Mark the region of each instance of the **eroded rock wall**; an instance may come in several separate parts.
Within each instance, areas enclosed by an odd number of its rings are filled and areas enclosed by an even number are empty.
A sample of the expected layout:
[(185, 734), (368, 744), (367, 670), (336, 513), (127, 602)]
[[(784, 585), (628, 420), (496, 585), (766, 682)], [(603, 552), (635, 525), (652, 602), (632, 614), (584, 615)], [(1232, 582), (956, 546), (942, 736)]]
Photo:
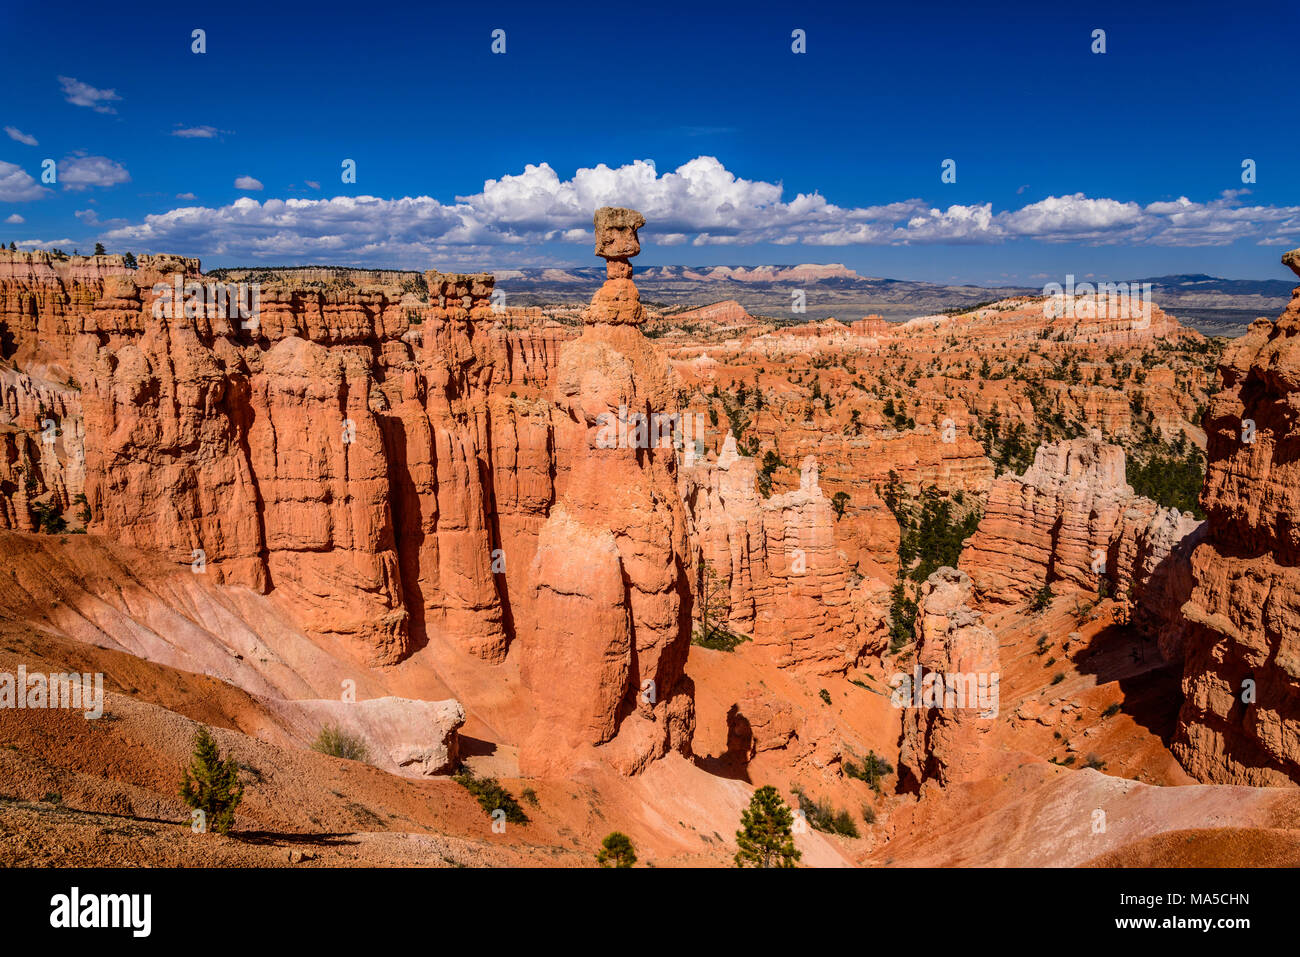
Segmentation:
[(1056, 593), (1109, 594), (1130, 605), (1133, 618), (1158, 636), (1166, 660), (1181, 660), (1181, 604), (1190, 590), (1188, 558), (1201, 526), (1191, 514), (1163, 508), (1134, 492), (1127, 482), (1123, 448), (1103, 442), (1098, 432), (1089, 436), (1038, 447), (1033, 465), (1021, 477), (1009, 472), (994, 482), (980, 526), (964, 546), (958, 566), (971, 577), (978, 602), (994, 607), (1025, 603), (1047, 585)]
[(933, 780), (942, 785), (981, 779), (987, 771), (992, 757), (985, 741), (1001, 706), (998, 636), (983, 623), (983, 615), (972, 607), (974, 589), (967, 573), (945, 567), (934, 572), (920, 588), (912, 673), (893, 676), (893, 701), (902, 713), (901, 771), (914, 787)]
[(807, 456), (801, 465), (800, 488), (763, 499), (756, 488), (756, 460), (738, 455), (734, 436), (728, 435), (716, 461), (700, 461), (682, 469), (681, 486), (699, 556), (726, 590), (726, 625), (773, 652), (779, 666), (804, 668), (823, 673), (847, 670), (865, 654), (880, 652), (887, 642), (887, 584), (855, 575), (837, 538), (837, 519), (830, 499), (821, 490), (815, 458)]
[[(1189, 772), (1206, 782), (1279, 786), (1300, 784), (1300, 286), (1278, 320), (1259, 319), (1225, 352), (1219, 369), (1224, 388), (1213, 398), (1206, 419), (1208, 465), (1201, 501), (1208, 517), (1205, 538), (1192, 555), (1193, 590), (1183, 609), (1188, 623), (1185, 640), (1184, 701), (1172, 750)], [(1300, 249), (1282, 259), (1300, 276)]]
[[(259, 288), (257, 316), (250, 322), (208, 300), (191, 309), (168, 301), (173, 289), (201, 293), (225, 287), (201, 274), (197, 260), (141, 256), (138, 269), (128, 269), (119, 257), (56, 259), (47, 254), (6, 252), (0, 258), (0, 309), (8, 358), (51, 379), (4, 373), (3, 521), (10, 527), (28, 528), (34, 495), (65, 509), (84, 491), (92, 530), (197, 566), (220, 581), (283, 594), (313, 633), (337, 638), (372, 665), (397, 662), (433, 633), (469, 653), (498, 662), (506, 653), (505, 571), (513, 557), (521, 572), (531, 561), (537, 529), (552, 496), (549, 408), (537, 408), (539, 395), (552, 382), (566, 332), (553, 326), (506, 328), (490, 305), (492, 277), (429, 273), (424, 287), (273, 277)], [(47, 414), (57, 423), (57, 443), (43, 442), (39, 423)]]
[[(204, 276), (197, 261), (145, 256), (133, 270), (118, 257), (73, 258), (6, 252), (0, 260), (0, 308), (5, 356), (50, 378), (5, 372), (0, 386), (5, 461), (0, 462), (1, 522), (26, 529), (36, 495), (65, 510), (84, 489), (90, 530), (153, 551), (222, 582), (276, 595), (308, 633), (373, 667), (396, 664), (427, 642), (499, 666), (517, 646), (522, 705), (537, 733), (521, 744), (521, 767), (559, 772), (598, 755), (631, 774), (671, 749), (689, 754), (694, 700), (683, 671), (690, 638), (685, 515), (677, 492), (676, 449), (602, 448), (595, 441), (598, 415), (621, 407), (664, 412), (676, 390), (671, 370), (637, 328), (643, 317), (629, 262), (640, 214), (613, 210), (602, 230), (611, 276), (593, 300), (581, 338), (563, 325), (494, 307), (491, 275), (311, 270)], [(233, 283), (257, 283), (253, 317), (224, 308), (215, 296)], [(61, 429), (59, 444), (41, 442), (40, 422), (51, 415)]]

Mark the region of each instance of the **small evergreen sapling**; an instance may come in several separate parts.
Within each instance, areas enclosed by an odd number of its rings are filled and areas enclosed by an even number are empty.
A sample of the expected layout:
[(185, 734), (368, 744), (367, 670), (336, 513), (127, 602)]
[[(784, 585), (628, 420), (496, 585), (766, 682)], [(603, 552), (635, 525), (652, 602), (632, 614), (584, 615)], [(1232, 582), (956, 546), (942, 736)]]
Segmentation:
[(193, 754), (180, 786), (179, 795), (188, 807), (204, 812), (207, 830), (227, 835), (233, 825), (235, 810), (242, 799), (243, 787), (239, 780), (237, 764), (232, 757), (222, 758), (216, 743), (206, 726), (200, 726), (195, 736)]

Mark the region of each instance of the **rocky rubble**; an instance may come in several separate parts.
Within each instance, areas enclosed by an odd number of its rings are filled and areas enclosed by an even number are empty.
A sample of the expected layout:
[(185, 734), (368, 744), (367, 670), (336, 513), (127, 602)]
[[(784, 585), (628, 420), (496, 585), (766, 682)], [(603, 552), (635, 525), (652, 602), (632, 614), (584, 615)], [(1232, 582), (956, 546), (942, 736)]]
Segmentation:
[(301, 746), (311, 747), (318, 733), (318, 729), (328, 727), (366, 744), (366, 762), (400, 776), (420, 778), (450, 774), (460, 763), (458, 732), (465, 722), (465, 711), (456, 699), (432, 702), (386, 696), (349, 702), (315, 699), (271, 702), (267, 707), (278, 714), (291, 733), (296, 735)]

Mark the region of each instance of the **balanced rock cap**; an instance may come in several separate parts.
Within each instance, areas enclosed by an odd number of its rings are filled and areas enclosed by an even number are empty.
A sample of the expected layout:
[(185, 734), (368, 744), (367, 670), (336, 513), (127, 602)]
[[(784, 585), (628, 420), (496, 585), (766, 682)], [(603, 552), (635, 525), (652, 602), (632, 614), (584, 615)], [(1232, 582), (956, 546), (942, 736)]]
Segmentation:
[(637, 230), (645, 225), (645, 219), (638, 211), (626, 208), (614, 207), (603, 207), (596, 210), (594, 217), (595, 243), (595, 252), (597, 256), (610, 260), (622, 260), (638, 255), (640, 248)]
[[(1297, 276), (1300, 276), (1300, 247), (1283, 254), (1281, 261), (1295, 272)], [(598, 235), (598, 245), (599, 243), (599, 233)], [(597, 215), (599, 218), (599, 211)]]

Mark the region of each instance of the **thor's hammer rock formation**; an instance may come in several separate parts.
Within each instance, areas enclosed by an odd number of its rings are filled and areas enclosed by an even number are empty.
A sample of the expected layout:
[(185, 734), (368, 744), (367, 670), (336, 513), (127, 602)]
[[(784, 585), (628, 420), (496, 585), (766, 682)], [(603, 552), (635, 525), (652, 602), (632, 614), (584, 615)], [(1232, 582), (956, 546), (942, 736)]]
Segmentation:
[[(694, 719), (693, 692), (683, 670), (689, 646), (691, 612), (684, 508), (677, 494), (677, 461), (672, 439), (643, 424), (664, 421), (674, 397), (673, 373), (637, 327), (644, 318), (629, 259), (640, 251), (636, 232), (645, 219), (632, 209), (602, 208), (595, 213), (596, 253), (607, 260), (607, 277), (584, 316), (584, 334), (563, 347), (555, 384), (556, 501), (541, 529), (532, 573), (535, 584), (535, 623), (531, 634), (522, 635), (521, 678), (535, 697), (539, 721), (520, 753), (524, 773), (561, 772), (594, 757), (593, 747), (618, 768), (630, 774), (673, 749), (689, 755)], [(602, 439), (620, 419), (627, 423), (617, 444)]]

